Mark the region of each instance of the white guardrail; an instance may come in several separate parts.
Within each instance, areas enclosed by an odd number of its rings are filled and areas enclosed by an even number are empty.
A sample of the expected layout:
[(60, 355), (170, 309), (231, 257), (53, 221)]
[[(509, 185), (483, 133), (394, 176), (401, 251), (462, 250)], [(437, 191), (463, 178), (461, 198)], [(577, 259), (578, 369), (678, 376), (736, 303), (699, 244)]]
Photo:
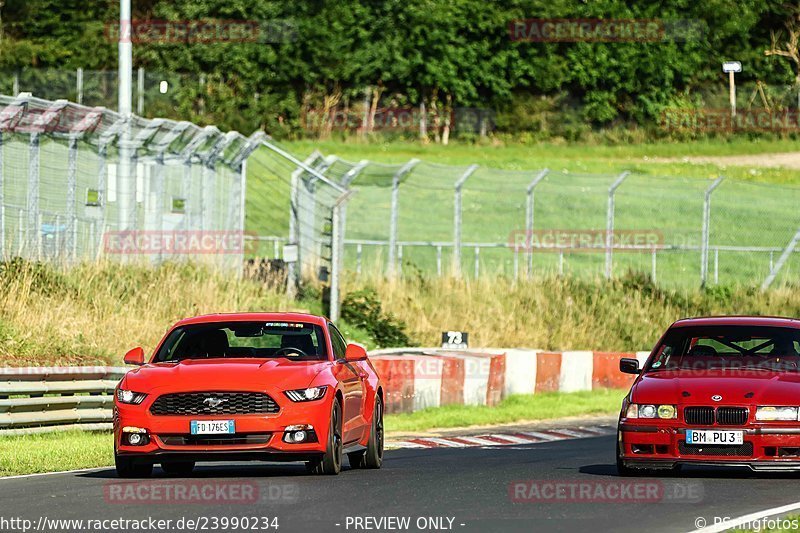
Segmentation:
[(0, 368), (0, 436), (74, 429), (91, 430), (111, 429), (113, 413), (113, 391), (128, 368), (96, 366), (92, 367), (34, 367)]

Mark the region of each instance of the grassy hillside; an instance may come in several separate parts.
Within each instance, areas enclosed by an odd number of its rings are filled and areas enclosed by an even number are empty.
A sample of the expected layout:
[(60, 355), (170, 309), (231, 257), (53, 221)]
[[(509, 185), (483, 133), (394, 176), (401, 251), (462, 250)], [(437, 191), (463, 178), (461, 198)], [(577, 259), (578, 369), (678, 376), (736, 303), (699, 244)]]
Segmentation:
[[(763, 293), (751, 289), (716, 287), (707, 291), (660, 290), (642, 276), (626, 276), (612, 282), (554, 278), (515, 283), (503, 278), (492, 280), (425, 279), (411, 276), (396, 282), (378, 278), (358, 280), (351, 276), (344, 282), (344, 294), (368, 287), (375, 289), (384, 313), (392, 315), (405, 326), (413, 344), (436, 345), (444, 329), (468, 330), (472, 346), (531, 347), (546, 349), (649, 350), (665, 327), (677, 318), (694, 315), (745, 313), (800, 316), (800, 293), (795, 285)], [(237, 311), (303, 310), (322, 312), (318, 297), (293, 302), (278, 292), (253, 282), (213, 274), (197, 266), (167, 264), (155, 270), (133, 265), (82, 265), (66, 273), (50, 267), (21, 264), (2, 264), (0, 278), (0, 366), (63, 364), (121, 363), (123, 352), (138, 344), (151, 351), (169, 325), (180, 318), (203, 313)], [(343, 323), (344, 335), (373, 349), (380, 346), (365, 330)]]

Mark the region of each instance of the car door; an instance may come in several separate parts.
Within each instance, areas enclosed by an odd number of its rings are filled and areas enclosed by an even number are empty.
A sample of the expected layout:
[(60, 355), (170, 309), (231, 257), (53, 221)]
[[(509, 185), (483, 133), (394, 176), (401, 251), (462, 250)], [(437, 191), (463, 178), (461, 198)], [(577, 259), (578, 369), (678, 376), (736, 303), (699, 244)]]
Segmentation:
[(363, 433), (364, 420), (362, 407), (365, 394), (364, 372), (357, 364), (345, 361), (346, 342), (340, 332), (329, 322), (328, 329), (336, 362), (334, 372), (338, 381), (342, 384), (344, 398), (343, 413), (343, 442), (348, 442), (359, 439)]

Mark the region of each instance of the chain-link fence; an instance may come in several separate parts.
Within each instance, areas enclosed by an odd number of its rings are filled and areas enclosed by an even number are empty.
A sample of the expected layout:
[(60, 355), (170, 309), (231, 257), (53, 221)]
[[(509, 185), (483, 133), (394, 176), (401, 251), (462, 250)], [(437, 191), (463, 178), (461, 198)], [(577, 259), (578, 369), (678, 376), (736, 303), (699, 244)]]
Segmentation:
[(0, 258), (6, 260), (15, 257), (68, 264), (107, 256), (131, 261), (134, 256), (151, 262), (186, 257), (228, 270), (240, 268), (243, 251), (244, 161), (259, 142), (260, 136), (248, 139), (236, 132), (224, 134), (213, 127), (201, 128), (193, 124), (159, 119), (147, 120), (134, 115), (126, 118), (103, 107), (87, 107), (62, 100), (48, 101), (23, 93), (16, 97), (0, 96)]
[[(800, 215), (794, 207), (800, 188), (729, 180), (654, 176), (635, 173), (595, 174), (540, 169), (508, 171), (468, 165), (448, 166), (414, 160), (395, 165), (365, 161), (353, 162), (315, 152), (305, 162), (344, 188), (357, 192), (347, 207), (344, 267), (360, 275), (456, 274), (469, 277), (500, 275), (515, 278), (556, 275), (568, 275), (590, 279), (618, 276), (629, 271), (647, 274), (662, 285), (673, 286), (726, 283), (761, 285), (767, 280), (790, 281), (798, 268), (794, 237), (800, 226)], [(310, 220), (300, 223), (300, 249), (311, 247), (302, 236), (305, 227), (311, 236), (322, 230)], [(305, 203), (301, 194), (299, 219), (313, 216), (306, 212), (313, 204)]]

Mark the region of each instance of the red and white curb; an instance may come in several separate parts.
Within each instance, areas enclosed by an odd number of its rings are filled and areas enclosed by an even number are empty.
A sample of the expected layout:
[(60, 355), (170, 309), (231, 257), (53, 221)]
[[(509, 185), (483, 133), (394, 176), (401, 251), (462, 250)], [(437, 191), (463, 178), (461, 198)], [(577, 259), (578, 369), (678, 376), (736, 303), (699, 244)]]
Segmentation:
[(477, 447), (486, 448), (502, 446), (524, 445), (565, 440), (589, 438), (616, 434), (616, 428), (612, 426), (589, 426), (559, 429), (544, 429), (536, 431), (521, 431), (513, 433), (490, 433), (470, 436), (422, 437), (396, 441), (387, 440), (386, 447), (397, 449), (403, 448), (412, 449), (435, 448), (456, 448)]

